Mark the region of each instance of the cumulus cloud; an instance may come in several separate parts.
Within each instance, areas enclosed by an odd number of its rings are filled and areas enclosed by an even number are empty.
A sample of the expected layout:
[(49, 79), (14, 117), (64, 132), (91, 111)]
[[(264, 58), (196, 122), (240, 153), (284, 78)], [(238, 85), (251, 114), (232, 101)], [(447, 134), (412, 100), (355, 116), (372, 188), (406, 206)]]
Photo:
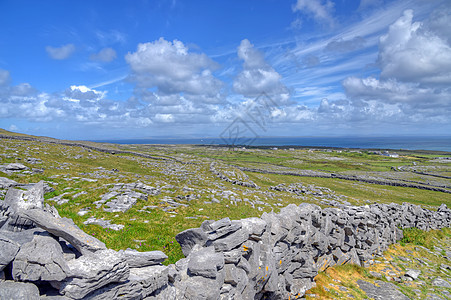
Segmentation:
[(80, 86), (73, 85), (65, 90), (63, 99), (67, 101), (76, 102), (83, 106), (91, 106), (95, 104), (106, 97), (106, 92), (103, 92), (92, 89), (82, 85)]
[(104, 48), (97, 53), (91, 55), (90, 58), (91, 60), (105, 62), (110, 62), (116, 59), (117, 55), (115, 50), (111, 48)]
[(332, 15), (334, 8), (334, 3), (328, 0), (325, 1), (321, 0), (297, 0), (296, 4), (292, 8), (294, 12), (299, 12), (311, 16), (316, 22), (332, 26), (334, 25), (334, 19)]
[(72, 44), (67, 44), (60, 47), (56, 47), (48, 46), (46, 47), (46, 51), (51, 58), (57, 60), (62, 60), (66, 59), (72, 55), (75, 50), (75, 46)]
[(413, 22), (413, 10), (406, 10), (403, 15), (395, 23), (390, 26), (388, 33), (384, 35), (380, 38), (379, 53), (379, 63), (381, 67), (381, 78), (387, 79), (394, 78), (400, 81), (411, 82), (446, 84), (451, 84), (451, 48), (449, 44), (429, 28), (425, 28), (421, 22)]
[(427, 107), (436, 108), (439, 106), (444, 109), (451, 108), (451, 104), (449, 100), (451, 89), (447, 88), (443, 89), (438, 87), (427, 87), (416, 84), (398, 82), (394, 79), (386, 80), (379, 80), (373, 77), (363, 78), (350, 77), (344, 80), (343, 85), (349, 97), (353, 99), (376, 100), (387, 103), (403, 103), (408, 104), (413, 107)]
[[(380, 77), (371, 76), (366, 78), (348, 77), (342, 83), (350, 104), (347, 111), (372, 120), (391, 122), (395, 121), (399, 124), (405, 122), (413, 124), (448, 124), (451, 111), (451, 84), (451, 49), (449, 44), (442, 34), (442, 27), (432, 21), (437, 18), (438, 11), (433, 12), (429, 19), (422, 22), (413, 22), (413, 11), (407, 9), (401, 17), (390, 26), (387, 33), (380, 37), (378, 61), (381, 70)], [(329, 106), (325, 102), (320, 105), (320, 111), (327, 111)], [(349, 120), (357, 120), (360, 118), (354, 117)]]
[(7, 83), (0, 85), (0, 118), (4, 119), (11, 118), (15, 118), (26, 119), (39, 122), (43, 122), (48, 121), (55, 117), (61, 116), (63, 112), (61, 109), (48, 107), (46, 104), (49, 98), (49, 95), (45, 93), (40, 93), (28, 83), (22, 83), (14, 86)]
[(362, 36), (357, 36), (352, 39), (346, 40), (340, 39), (334, 40), (328, 43), (325, 49), (328, 51), (343, 52), (348, 52), (357, 50), (362, 48), (365, 44), (365, 40)]
[(211, 74), (219, 66), (214, 62), (207, 55), (203, 54), (189, 52), (187, 47), (180, 41), (174, 40), (172, 43), (161, 38), (154, 42), (139, 44), (136, 52), (127, 54), (125, 58), (133, 72), (132, 79), (141, 87), (149, 88), (153, 87), (157, 87), (158, 91), (165, 94), (184, 93), (199, 95), (217, 96), (217, 95), (223, 83)]
[(238, 56), (243, 62), (243, 70), (238, 74), (233, 83), (234, 91), (247, 97), (255, 97), (264, 92), (270, 96), (275, 97), (278, 102), (287, 102), (290, 96), (289, 92), (285, 85), (281, 82), (282, 76), (272, 68), (265, 60), (262, 53), (251, 44), (249, 40), (245, 39), (241, 41), (241, 43), (237, 50)]

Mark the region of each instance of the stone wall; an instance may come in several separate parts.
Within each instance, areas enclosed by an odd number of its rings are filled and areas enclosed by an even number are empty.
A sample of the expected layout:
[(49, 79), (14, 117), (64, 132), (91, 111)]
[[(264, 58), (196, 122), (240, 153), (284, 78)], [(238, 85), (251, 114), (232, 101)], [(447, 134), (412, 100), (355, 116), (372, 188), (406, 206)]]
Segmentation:
[(114, 251), (106, 248), (102, 242), (80, 230), (70, 219), (60, 217), (55, 209), (43, 203), (43, 184), (39, 183), (26, 191), (14, 189), (9, 190), (4, 201), (0, 201), (0, 299), (265, 299), (287, 299), (302, 296), (306, 290), (314, 285), (314, 278), (318, 272), (337, 264), (352, 263), (365, 266), (372, 264), (373, 257), (401, 238), (403, 232), (398, 228), (415, 227), (426, 230), (449, 227), (451, 223), (451, 210), (444, 204), (435, 212), (410, 204), (377, 204), (359, 207), (329, 208), (322, 209), (313, 204), (289, 205), (277, 213), (264, 213), (261, 218), (251, 218), (234, 221), (227, 218), (216, 221), (207, 220), (199, 228), (189, 229), (178, 234), (176, 238), (186, 256), (174, 265), (165, 266), (161, 264), (166, 257), (161, 251), (141, 252), (130, 250)]

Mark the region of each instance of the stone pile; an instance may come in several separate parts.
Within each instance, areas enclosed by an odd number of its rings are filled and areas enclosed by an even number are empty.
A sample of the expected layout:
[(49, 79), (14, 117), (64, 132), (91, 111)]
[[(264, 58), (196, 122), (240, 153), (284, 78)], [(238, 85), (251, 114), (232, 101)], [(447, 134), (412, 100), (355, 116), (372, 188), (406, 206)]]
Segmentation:
[(186, 258), (180, 260), (173, 265), (163, 266), (166, 255), (160, 251), (140, 252), (130, 249), (118, 251), (108, 250), (102, 242), (80, 230), (70, 219), (60, 217), (55, 209), (43, 204), (43, 182), (33, 186), (27, 191), (10, 188), (4, 201), (0, 201), (0, 299), (219, 299), (288, 299), (303, 296), (306, 290), (314, 286), (314, 278), (319, 272), (333, 265), (351, 263), (366, 266), (372, 264), (373, 258), (402, 237), (402, 232), (399, 228), (416, 227), (426, 230), (451, 226), (451, 210), (444, 204), (435, 212), (410, 204), (376, 204), (359, 207), (327, 208), (323, 209), (314, 204), (289, 205), (277, 213), (264, 213), (261, 218), (206, 220), (200, 227), (186, 230), (176, 236)]
[(306, 290), (314, 286), (314, 278), (318, 273), (333, 265), (349, 263), (366, 266), (372, 265), (375, 254), (380, 254), (391, 244), (402, 238), (402, 231), (398, 228), (415, 227), (426, 230), (451, 226), (451, 210), (444, 204), (435, 212), (410, 204), (377, 204), (359, 207), (329, 208), (322, 209), (318, 206), (304, 203), (298, 206), (292, 204), (284, 208), (278, 213), (264, 213), (261, 218), (254, 218), (232, 221), (227, 218), (217, 221), (205, 221), (200, 228), (190, 229), (178, 234), (176, 238), (181, 245), (186, 258), (175, 263), (174, 285), (178, 299), (286, 299), (303, 296)]
[(161, 264), (167, 257), (162, 251), (140, 252), (128, 249), (117, 252), (106, 248), (105, 244), (84, 232), (75, 225), (71, 219), (61, 218), (53, 207), (46, 206), (43, 202), (43, 184), (42, 182), (25, 191), (11, 188), (7, 193), (4, 201), (0, 201), (0, 299), (142, 299), (150, 297), (168, 284), (168, 267)]

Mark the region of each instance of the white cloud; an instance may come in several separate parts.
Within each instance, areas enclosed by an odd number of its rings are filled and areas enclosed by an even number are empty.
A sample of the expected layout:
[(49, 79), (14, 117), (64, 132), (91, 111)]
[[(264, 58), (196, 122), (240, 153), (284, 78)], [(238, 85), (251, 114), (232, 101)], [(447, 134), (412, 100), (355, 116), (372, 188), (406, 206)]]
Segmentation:
[(17, 125), (11, 124), (8, 129), (10, 131), (14, 131), (12, 132), (17, 131), (20, 129), (16, 126)]
[(448, 88), (443, 89), (439, 87), (427, 87), (416, 84), (398, 82), (394, 79), (384, 80), (380, 80), (370, 77), (362, 79), (354, 77), (350, 77), (344, 80), (343, 85), (346, 90), (348, 96), (352, 99), (377, 100), (381, 102), (390, 103), (402, 103), (407, 104), (413, 107), (428, 107), (435, 108), (440, 107), (443, 109), (451, 109), (451, 102), (449, 101), (451, 94), (451, 90)]
[(234, 91), (248, 97), (255, 97), (264, 92), (272, 97), (276, 97), (276, 102), (287, 102), (290, 96), (287, 88), (281, 81), (282, 78), (280, 74), (273, 69), (265, 60), (262, 53), (256, 49), (254, 47), (247, 39), (241, 40), (241, 43), (237, 50), (239, 58), (243, 60), (243, 69), (236, 77), (233, 83)]
[(166, 123), (170, 123), (174, 122), (174, 116), (171, 114), (156, 114), (154, 120), (158, 122)]
[(381, 78), (394, 78), (401, 81), (428, 83), (451, 84), (451, 46), (432, 31), (425, 28), (421, 22), (412, 22), (413, 14), (413, 10), (406, 10), (403, 15), (395, 23), (390, 26), (388, 33), (384, 35), (380, 38), (379, 54), (379, 63), (381, 67)]
[(325, 23), (330, 26), (333, 26), (334, 22), (334, 17), (333, 19), (332, 13), (334, 9), (334, 2), (327, 0), (326, 1), (320, 0), (297, 0), (296, 4), (292, 8), (294, 12), (300, 12), (312, 16), (314, 20), (320, 23)]
[(91, 55), (90, 58), (91, 60), (105, 62), (110, 62), (116, 59), (117, 55), (115, 50), (111, 48), (104, 48), (97, 53)]
[[(451, 112), (451, 87), (451, 49), (448, 43), (432, 27), (423, 24), (432, 24), (430, 19), (423, 22), (413, 22), (413, 14), (412, 10), (406, 10), (389, 28), (387, 33), (380, 37), (378, 62), (381, 69), (380, 79), (373, 76), (362, 78), (352, 76), (345, 79), (343, 83), (350, 105), (346, 110), (353, 113), (353, 117), (348, 117), (349, 120), (359, 121), (362, 117), (367, 118), (369, 123), (373, 121), (401, 124), (421, 124), (425, 127), (437, 126), (437, 124), (449, 124), (449, 116)], [(327, 103), (322, 103), (320, 109), (327, 110)], [(436, 18), (437, 12), (433, 12), (429, 18)]]
[[(204, 103), (220, 103), (224, 101), (222, 93), (223, 83), (213, 75), (213, 71), (218, 68), (218, 64), (202, 53), (191, 52), (181, 41), (175, 40), (171, 42), (161, 38), (160, 39), (150, 43), (139, 44), (136, 52), (127, 54), (125, 58), (132, 71), (130, 78), (131, 81), (136, 82), (135, 94), (147, 102), (152, 102), (157, 105), (171, 105), (185, 101), (191, 101), (197, 105), (201, 105)], [(150, 87), (156, 91), (149, 91)]]
[(46, 47), (46, 51), (51, 58), (57, 60), (62, 60), (66, 59), (72, 55), (75, 50), (75, 46), (72, 44), (67, 44), (60, 47), (56, 47), (48, 46)]
[(77, 102), (88, 102), (93, 103), (97, 102), (101, 99), (105, 98), (106, 94), (106, 92), (96, 91), (98, 90), (91, 89), (83, 85), (78, 86), (74, 85), (73, 85), (69, 87), (71, 88), (66, 89), (65, 93), (65, 97), (63, 99), (70, 101)]
[(202, 94), (206, 92), (215, 93), (221, 85), (220, 81), (213, 77), (212, 72), (218, 65), (209, 58), (205, 54), (201, 54), (189, 52), (187, 47), (180, 41), (176, 40), (172, 42), (161, 39), (149, 43), (139, 44), (136, 52), (127, 54), (125, 58), (132, 70), (134, 75), (133, 79), (142, 87), (153, 87), (157, 86), (160, 91), (167, 94), (182, 92), (188, 92), (194, 94)]

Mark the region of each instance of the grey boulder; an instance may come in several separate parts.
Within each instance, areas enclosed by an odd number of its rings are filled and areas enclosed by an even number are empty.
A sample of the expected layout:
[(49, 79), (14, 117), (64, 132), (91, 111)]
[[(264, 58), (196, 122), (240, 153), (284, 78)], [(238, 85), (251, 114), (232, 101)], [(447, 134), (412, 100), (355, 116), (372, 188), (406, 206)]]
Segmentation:
[(188, 268), (188, 274), (196, 276), (201, 276), (209, 278), (216, 278), (218, 271), (224, 267), (224, 257), (223, 253), (216, 253), (213, 247), (208, 247), (197, 251), (192, 252), (189, 257)]
[(40, 299), (38, 287), (33, 284), (29, 283), (16, 282), (10, 281), (0, 282), (0, 299), (3, 300), (38, 300)]
[(208, 239), (207, 235), (202, 229), (198, 228), (194, 228), (192, 229), (188, 229), (177, 234), (176, 237), (177, 242), (179, 243), (182, 249), (183, 254), (187, 257), (191, 252), (193, 248), (197, 245), (201, 247), (203, 247)]
[(44, 185), (43, 181), (41, 181), (35, 184), (29, 189), (25, 191), (16, 189), (9, 189), (5, 197), (5, 203), (9, 205), (15, 212), (20, 212), (20, 211), (34, 208), (38, 208), (42, 209), (44, 205)]
[(17, 243), (5, 236), (0, 233), (0, 271), (1, 271), (15, 258), (20, 246)]
[(13, 263), (12, 274), (14, 280), (25, 281), (62, 281), (69, 275), (69, 269), (63, 255), (63, 251), (59, 243), (53, 238), (47, 235), (35, 235), (32, 241), (23, 245), (17, 254)]

